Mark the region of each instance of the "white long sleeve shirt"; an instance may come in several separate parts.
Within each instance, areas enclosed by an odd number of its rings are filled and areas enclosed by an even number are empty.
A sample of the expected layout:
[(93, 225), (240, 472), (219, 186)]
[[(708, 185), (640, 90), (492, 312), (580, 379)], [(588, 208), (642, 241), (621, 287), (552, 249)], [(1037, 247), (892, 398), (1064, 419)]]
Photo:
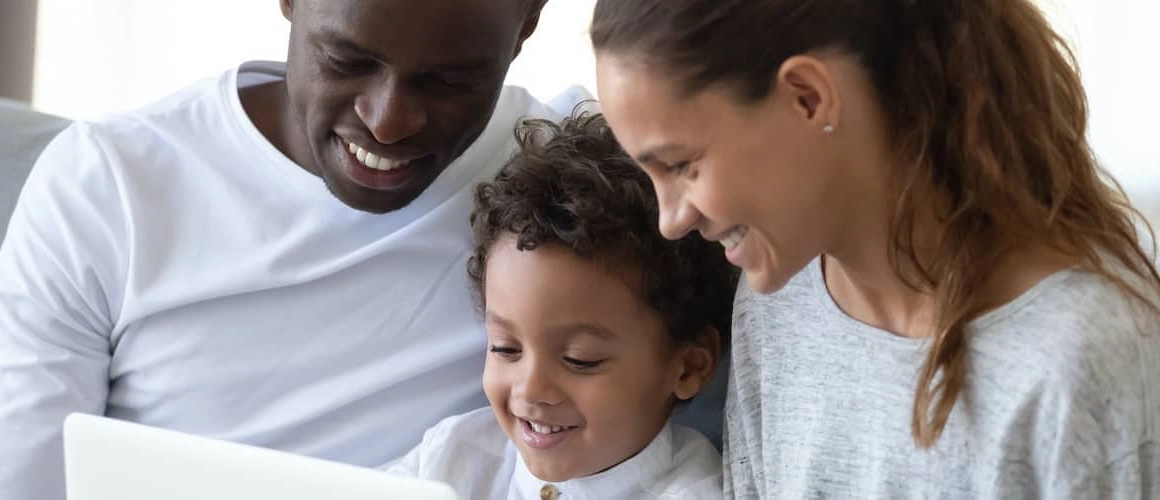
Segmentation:
[(480, 381), (486, 339), (472, 303), (464, 267), (469, 250), (468, 220), (474, 183), (491, 177), (514, 152), (513, 129), (521, 116), (561, 117), (517, 87), (504, 89), (490, 124), (474, 144), (408, 207), (382, 216), (356, 211), (334, 198), (321, 181), (292, 162), (268, 142), (245, 115), (237, 89), (284, 78), (283, 64), (249, 63), (214, 80), (205, 81), (138, 112), (101, 122), (75, 124), (48, 146), (27, 181), (0, 254), (0, 499), (54, 500), (64, 496), (60, 423), (68, 412), (96, 413), (171, 429), (368, 466), (379, 466), (407, 452), (436, 421), (484, 405)]

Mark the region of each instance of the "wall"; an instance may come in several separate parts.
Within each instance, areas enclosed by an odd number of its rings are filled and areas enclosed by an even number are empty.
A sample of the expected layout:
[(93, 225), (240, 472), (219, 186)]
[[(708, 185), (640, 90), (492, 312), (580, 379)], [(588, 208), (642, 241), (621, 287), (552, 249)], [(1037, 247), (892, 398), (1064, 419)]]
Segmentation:
[[(41, 0), (34, 105), (44, 110), (73, 117), (90, 118), (150, 102), (196, 78), (213, 75), (246, 59), (283, 59), (288, 26), (274, 0), (199, 0), (192, 2), (145, 0)], [(1102, 161), (1156, 221), (1160, 221), (1160, 63), (1160, 0), (1040, 0), (1058, 26), (1074, 42), (1091, 99), (1091, 140)], [(575, 81), (593, 89), (593, 60), (585, 32), (595, 0), (551, 0), (545, 9), (539, 29), (511, 69), (508, 82), (524, 85), (536, 95), (548, 99)]]

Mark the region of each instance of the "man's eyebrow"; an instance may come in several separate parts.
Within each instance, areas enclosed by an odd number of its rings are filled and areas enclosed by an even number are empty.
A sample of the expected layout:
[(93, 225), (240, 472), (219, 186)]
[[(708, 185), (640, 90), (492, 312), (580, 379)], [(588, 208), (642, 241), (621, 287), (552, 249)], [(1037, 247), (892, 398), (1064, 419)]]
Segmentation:
[(357, 44), (336, 30), (328, 29), (324, 29), (319, 33), (322, 43), (340, 48), (349, 51), (357, 53), (364, 56), (376, 59), (381, 59), (380, 55), (373, 51), (365, 48)]
[[(423, 68), (428, 71), (452, 73), (474, 73), (488, 71), (496, 66), (496, 58), (491, 56), (475, 56), (459, 61), (453, 61), (430, 64)], [(321, 29), (320, 38), (323, 44), (329, 45), (365, 57), (381, 61), (387, 61), (384, 56), (374, 51), (361, 46), (338, 31), (333, 29)]]

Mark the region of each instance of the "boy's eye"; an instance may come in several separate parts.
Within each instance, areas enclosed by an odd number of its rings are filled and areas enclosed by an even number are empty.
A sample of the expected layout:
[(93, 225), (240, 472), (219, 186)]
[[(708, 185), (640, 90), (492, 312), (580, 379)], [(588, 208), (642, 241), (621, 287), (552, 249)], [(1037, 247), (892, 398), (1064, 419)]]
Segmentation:
[(508, 359), (512, 359), (516, 357), (520, 352), (518, 349), (510, 347), (505, 347), (501, 346), (491, 345), (489, 347), (489, 351), (494, 354), (495, 354), (501, 358)]
[(587, 370), (596, 368), (605, 362), (605, 360), (584, 360), (568, 357), (564, 357), (565, 362), (575, 368), (583, 370)]

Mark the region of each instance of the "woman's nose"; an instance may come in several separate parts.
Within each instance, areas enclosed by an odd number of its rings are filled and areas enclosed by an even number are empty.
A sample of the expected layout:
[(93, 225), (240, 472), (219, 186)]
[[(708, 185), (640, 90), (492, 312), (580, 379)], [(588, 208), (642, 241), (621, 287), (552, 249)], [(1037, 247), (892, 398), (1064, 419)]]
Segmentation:
[(659, 228), (662, 235), (666, 238), (672, 240), (681, 239), (694, 229), (700, 218), (700, 214), (694, 206), (686, 200), (683, 189), (674, 187), (662, 188), (658, 185), (657, 190), (659, 209)]

